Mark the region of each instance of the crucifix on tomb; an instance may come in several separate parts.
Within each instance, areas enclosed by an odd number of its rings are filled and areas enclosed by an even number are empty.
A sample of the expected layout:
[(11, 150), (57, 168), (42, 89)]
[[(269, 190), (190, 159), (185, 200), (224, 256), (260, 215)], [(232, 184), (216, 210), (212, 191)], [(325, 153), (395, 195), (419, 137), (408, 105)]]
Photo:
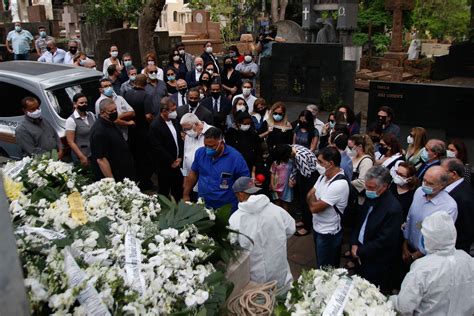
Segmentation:
[(414, 0), (385, 0), (385, 9), (393, 12), (392, 42), (390, 48), (390, 52), (403, 52), (403, 11), (411, 10), (414, 9), (415, 4)]

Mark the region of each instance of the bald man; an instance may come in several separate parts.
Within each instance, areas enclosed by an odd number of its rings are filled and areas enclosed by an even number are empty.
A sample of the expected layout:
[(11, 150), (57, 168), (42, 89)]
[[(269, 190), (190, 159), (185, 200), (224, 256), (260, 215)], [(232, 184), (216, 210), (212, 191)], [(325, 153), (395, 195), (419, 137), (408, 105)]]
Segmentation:
[(37, 61), (40, 62), (48, 63), (63, 64), (66, 52), (62, 49), (58, 48), (54, 40), (51, 40), (47, 41), (46, 51), (39, 57)]
[(197, 86), (199, 83), (200, 76), (201, 76), (203, 72), (204, 62), (202, 58), (200, 57), (196, 57), (194, 61), (194, 68), (196, 69), (187, 72), (185, 78), (189, 89), (190, 88)]
[(440, 166), (432, 166), (426, 172), (424, 176), (422, 186), (417, 189), (408, 213), (403, 233), (405, 240), (403, 246), (402, 259), (408, 264), (421, 257), (426, 254), (420, 229), (422, 223), (425, 218), (432, 214), (440, 211), (448, 213), (452, 218), (455, 223), (459, 212), (458, 211), (457, 203), (445, 190), (449, 180), (448, 174), (444, 168)]
[(422, 180), (427, 170), (433, 166), (439, 166), (441, 159), (446, 156), (446, 145), (444, 141), (437, 139), (430, 139), (422, 150), (421, 155), (420, 155), (423, 162), (418, 171), (417, 174), (418, 179)]

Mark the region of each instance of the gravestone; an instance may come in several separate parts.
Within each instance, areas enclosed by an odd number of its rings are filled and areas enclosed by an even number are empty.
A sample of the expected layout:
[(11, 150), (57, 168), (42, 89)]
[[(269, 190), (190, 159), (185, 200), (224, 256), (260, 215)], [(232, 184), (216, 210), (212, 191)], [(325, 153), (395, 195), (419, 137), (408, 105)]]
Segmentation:
[(64, 24), (65, 30), (65, 37), (68, 38), (72, 38), (76, 37), (76, 31), (78, 28), (78, 21), (79, 21), (77, 13), (73, 6), (64, 6), (64, 11), (62, 15), (62, 20)]
[(274, 23), (277, 27), (277, 36), (280, 37), (284, 38), (286, 43), (301, 43), (305, 42), (305, 36), (304, 31), (296, 22), (289, 20), (284, 20)]
[(182, 41), (186, 47), (187, 52), (194, 55), (201, 55), (203, 50), (203, 44), (209, 41), (212, 43), (214, 54), (217, 53), (222, 52), (223, 48), (223, 42), (221, 38), (220, 27), (220, 23), (210, 21), (210, 12), (203, 10), (194, 10), (192, 13), (192, 22), (185, 23), (185, 33), (182, 37)]
[(346, 104), (353, 106), (355, 62), (343, 61), (343, 47), (338, 44), (288, 43), (274, 43), (272, 47), (272, 56), (261, 60), (260, 84), (262, 97), (271, 103), (278, 101), (289, 101), (315, 103), (320, 104), (322, 98), (329, 95), (338, 97)]
[(141, 58), (139, 46), (138, 31), (137, 29), (129, 29), (117, 28), (105, 32), (105, 36), (97, 41), (94, 52), (94, 58), (96, 62), (98, 69), (102, 71), (103, 61), (110, 56), (109, 52), (112, 45), (117, 45), (119, 52), (119, 57), (121, 60), (121, 55), (126, 52), (130, 53), (135, 66), (141, 66)]
[(41, 5), (36, 5), (34, 6), (29, 6), (27, 9), (29, 22), (42, 22), (46, 21), (46, 11), (45, 6)]
[(474, 100), (474, 87), (455, 85), (449, 85), (442, 83), (432, 84), (378, 81), (370, 81), (370, 86), (368, 110), (368, 123), (376, 120), (377, 109), (383, 105), (390, 106), (394, 111), (395, 121), (402, 129), (400, 140), (406, 145), (405, 140), (409, 130), (415, 126), (421, 126), (427, 129), (430, 138), (438, 137), (442, 139), (450, 139), (456, 137), (462, 138), (468, 145), (470, 149), (469, 155), (473, 161), (474, 155), (474, 130), (472, 126), (472, 118), (470, 114), (472, 110), (472, 100)]

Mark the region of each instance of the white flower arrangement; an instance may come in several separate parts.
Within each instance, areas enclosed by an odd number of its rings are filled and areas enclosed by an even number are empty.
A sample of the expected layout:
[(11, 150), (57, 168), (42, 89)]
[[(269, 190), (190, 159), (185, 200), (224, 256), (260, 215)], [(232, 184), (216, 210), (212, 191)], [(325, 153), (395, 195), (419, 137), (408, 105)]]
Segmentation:
[(356, 275), (349, 277), (347, 270), (343, 269), (314, 270), (314, 269), (303, 272), (292, 289), (287, 295), (284, 307), (289, 315), (296, 316), (322, 315), (330, 309), (335, 310), (341, 309), (344, 314), (353, 315), (371, 315), (394, 316), (396, 313), (390, 301), (380, 292), (378, 288), (366, 280)]
[[(213, 263), (209, 260), (218, 246), (214, 239), (204, 234), (192, 223), (177, 228), (160, 226), (162, 210), (158, 197), (142, 194), (134, 182), (126, 179), (122, 182), (106, 179), (86, 185), (71, 165), (49, 159), (25, 159), (19, 162), (9, 163), (4, 168), (4, 177), (10, 181), (10, 209), (16, 230), (18, 249), (24, 265), (25, 285), (28, 291), (32, 314), (75, 315), (87, 315), (91, 309), (114, 314), (131, 314), (138, 315), (169, 314), (178, 312), (199, 313), (221, 283), (207, 283), (207, 278), (218, 273)], [(211, 227), (208, 222), (215, 222), (217, 212), (205, 209), (201, 204), (200, 210), (202, 216), (195, 217), (196, 208), (191, 214), (195, 221), (203, 220), (207, 229)], [(178, 207), (179, 221), (182, 225), (184, 211)], [(167, 223), (172, 223), (173, 212), (168, 212), (166, 216)], [(56, 191), (49, 195), (49, 186), (56, 186)], [(38, 190), (44, 190), (44, 195), (37, 195)], [(50, 197), (58, 197), (54, 201)]]

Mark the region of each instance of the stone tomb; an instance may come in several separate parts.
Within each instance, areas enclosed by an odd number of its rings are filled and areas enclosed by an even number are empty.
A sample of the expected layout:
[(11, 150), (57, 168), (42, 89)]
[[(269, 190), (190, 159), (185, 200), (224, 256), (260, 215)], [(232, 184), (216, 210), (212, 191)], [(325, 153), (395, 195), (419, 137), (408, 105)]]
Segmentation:
[(272, 56), (261, 60), (260, 86), (262, 96), (270, 103), (277, 101), (287, 101), (304, 102), (321, 104), (322, 97), (333, 96), (342, 100), (345, 104), (353, 105), (355, 61), (343, 61), (343, 47), (339, 44), (288, 43), (275, 43), (272, 47)]
[(186, 23), (185, 28), (185, 33), (182, 37), (182, 40), (186, 47), (186, 52), (196, 55), (201, 55), (203, 51), (203, 45), (208, 41), (212, 42), (214, 53), (222, 52), (223, 48), (223, 43), (220, 32), (220, 23), (210, 21), (210, 12), (203, 10), (196, 10), (192, 12), (192, 22)]

